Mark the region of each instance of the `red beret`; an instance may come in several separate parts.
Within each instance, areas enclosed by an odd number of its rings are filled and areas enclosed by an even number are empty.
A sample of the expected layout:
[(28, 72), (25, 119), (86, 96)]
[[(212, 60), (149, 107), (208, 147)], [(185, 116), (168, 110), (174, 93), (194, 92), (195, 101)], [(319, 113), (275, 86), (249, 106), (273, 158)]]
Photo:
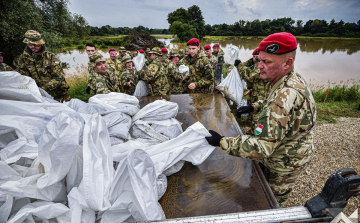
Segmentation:
[(253, 52), (252, 55), (259, 55), (259, 51), (257, 47)]
[(215, 44), (214, 43), (213, 48), (216, 47), (220, 47), (220, 45), (219, 44)]
[(192, 45), (196, 46), (200, 46), (200, 42), (197, 38), (193, 38), (191, 39), (187, 42), (187, 46)]
[(108, 52), (115, 51), (117, 51), (113, 48), (110, 48)]
[(141, 53), (144, 53), (144, 50), (141, 49), (137, 50)]
[(165, 48), (163, 48), (162, 47), (161, 52), (167, 52), (169, 51)]
[(210, 45), (205, 45), (204, 48), (204, 50), (208, 50), (212, 48), (211, 47)]
[(282, 54), (287, 53), (293, 51), (297, 49), (297, 44), (296, 39), (292, 34), (285, 32), (279, 32), (281, 33), (276, 33), (268, 36), (263, 40), (261, 41), (259, 46), (258, 49), (260, 51), (264, 51), (268, 53), (275, 54)]

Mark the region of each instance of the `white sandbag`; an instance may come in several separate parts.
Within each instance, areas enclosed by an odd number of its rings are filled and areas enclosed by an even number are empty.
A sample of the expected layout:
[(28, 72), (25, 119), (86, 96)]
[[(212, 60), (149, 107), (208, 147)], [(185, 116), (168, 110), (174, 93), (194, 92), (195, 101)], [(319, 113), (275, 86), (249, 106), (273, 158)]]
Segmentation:
[(151, 141), (156, 144), (164, 142), (170, 139), (166, 136), (156, 131), (150, 126), (148, 122), (142, 120), (138, 120), (134, 122), (133, 125), (130, 130), (131, 136), (135, 139), (140, 138), (144, 140), (148, 140)]
[(112, 152), (113, 156), (113, 161), (115, 162), (119, 162), (127, 157), (128, 153), (133, 150), (136, 149), (142, 149), (146, 147), (144, 144), (138, 141), (132, 140), (131, 140), (121, 144), (115, 145), (111, 147)]
[(141, 97), (150, 95), (151, 91), (147, 84), (144, 81), (140, 80), (136, 86), (134, 93), (134, 96), (137, 97)]
[(164, 174), (160, 174), (157, 178), (156, 182), (157, 184), (158, 199), (159, 201), (161, 197), (165, 194), (167, 187), (167, 178)]
[(132, 59), (133, 62), (137, 71), (140, 71), (143, 67), (145, 63), (145, 58), (144, 54), (138, 52), (137, 56)]
[(171, 102), (164, 100), (157, 100), (153, 102), (148, 104), (141, 109), (137, 114), (133, 116), (132, 121), (134, 122), (140, 119), (144, 120), (145, 121), (159, 121), (167, 119), (173, 118), (177, 115), (178, 111), (178, 104), (173, 102)]
[(184, 76), (188, 76), (189, 72), (189, 67), (185, 65), (183, 65), (183, 64), (179, 66), (179, 73), (184, 74), (186, 75)]
[(81, 183), (81, 186), (72, 188), (72, 189), (68, 195), (68, 199), (69, 207), (71, 211), (71, 222), (74, 223), (78, 223), (95, 222), (96, 218), (95, 217), (95, 211), (90, 209), (88, 206), (84, 196), (83, 186)]
[(129, 130), (131, 126), (131, 121), (132, 123), (131, 117), (121, 112), (114, 111), (102, 116), (105, 121), (110, 136), (115, 137), (121, 138), (127, 140), (129, 139)]
[(38, 102), (44, 102), (44, 100), (35, 81), (30, 77), (22, 75), (17, 72), (9, 71), (7, 72), (0, 72), (0, 99), (19, 101)]
[(118, 145), (118, 144), (122, 144), (126, 141), (125, 140), (117, 137), (111, 136), (110, 137), (111, 146)]
[(92, 115), (82, 115), (85, 121), (85, 124), (83, 136), (83, 181), (84, 195), (86, 202), (91, 209), (97, 211), (102, 211), (110, 208), (109, 195), (110, 186), (113, 179), (113, 173), (114, 173), (110, 139), (105, 122), (98, 113)]
[(40, 178), (37, 183), (37, 188), (43, 188), (58, 182), (64, 178), (70, 169), (74, 157), (77, 150), (80, 146), (80, 139), (82, 135), (83, 123), (67, 114), (60, 113), (54, 117), (47, 125), (44, 132), (40, 138), (38, 146), (38, 158), (45, 170), (45, 175)]
[(64, 102), (66, 105), (77, 112), (85, 114), (104, 113), (108, 110), (107, 109), (100, 105), (94, 104), (90, 104), (85, 102), (78, 99), (72, 99), (68, 102)]
[(205, 138), (211, 136), (207, 129), (199, 122), (196, 123), (187, 128), (185, 132), (184, 132), (176, 138), (151, 147), (144, 150), (149, 154), (149, 155), (153, 161), (156, 169), (157, 176), (181, 160), (192, 162), (193, 165), (198, 165), (202, 163), (212, 152), (216, 148), (208, 144)]
[(20, 223), (30, 216), (34, 216), (40, 219), (44, 220), (56, 218), (56, 219), (61, 218), (63, 222), (65, 219), (69, 222), (71, 221), (69, 213), (70, 209), (64, 205), (59, 203), (55, 203), (44, 201), (36, 201), (32, 203), (27, 205), (26, 205), (19, 210), (16, 215), (10, 218), (8, 222), (9, 223)]
[(109, 222), (140, 221), (164, 220), (165, 216), (161, 207), (158, 203), (158, 198), (156, 177), (154, 165), (146, 152), (142, 150), (136, 149), (129, 153), (127, 157), (120, 162), (116, 171), (110, 194), (110, 199), (112, 206), (102, 214), (101, 223)]
[(0, 201), (0, 223), (6, 223), (10, 215), (14, 200), (14, 197), (10, 195), (2, 194), (0, 196), (6, 197), (5, 198), (5, 200), (3, 204), (2, 205)]
[(0, 161), (0, 185), (7, 182), (8, 181), (16, 181), (21, 179), (22, 178), (19, 173), (14, 170), (4, 162), (2, 161)]
[(165, 170), (163, 173), (165, 176), (170, 176), (180, 171), (181, 170), (185, 163), (185, 161), (183, 160), (181, 160), (179, 161), (172, 166)]
[[(89, 103), (90, 105), (95, 104), (100, 105), (109, 112), (114, 111), (119, 111), (131, 116), (135, 115), (139, 110), (139, 101), (135, 96), (131, 96), (123, 93), (110, 92), (112, 93), (106, 94), (99, 94), (94, 96), (89, 99)], [(106, 112), (98, 112), (101, 114), (106, 114)]]
[(241, 103), (243, 95), (244, 89), (243, 83), (236, 67), (233, 68), (233, 69), (227, 76), (216, 88), (217, 89), (223, 93), (224, 93), (225, 97), (226, 97), (231, 100), (238, 105)]
[(229, 46), (229, 51), (230, 59), (228, 63), (232, 65), (234, 65), (236, 59), (238, 59), (240, 49), (236, 46), (232, 45)]
[(72, 160), (72, 162), (69, 170), (66, 176), (66, 182), (67, 192), (69, 193), (72, 189), (74, 187), (78, 187), (80, 184), (82, 180), (83, 176), (83, 148), (79, 146)]
[(178, 136), (183, 132), (180, 122), (174, 118), (170, 118), (172, 119), (168, 119), (159, 121), (147, 121), (147, 122), (154, 130), (160, 134), (165, 136), (169, 138), (170, 139), (176, 138)]

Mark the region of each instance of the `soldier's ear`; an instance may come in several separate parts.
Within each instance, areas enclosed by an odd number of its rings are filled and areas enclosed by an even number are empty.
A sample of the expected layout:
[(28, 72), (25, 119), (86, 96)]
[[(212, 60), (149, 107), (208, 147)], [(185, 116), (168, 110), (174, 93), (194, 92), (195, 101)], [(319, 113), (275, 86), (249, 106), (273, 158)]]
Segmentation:
[(293, 64), (294, 63), (294, 59), (292, 57), (288, 57), (285, 61), (285, 67), (286, 69), (290, 68)]

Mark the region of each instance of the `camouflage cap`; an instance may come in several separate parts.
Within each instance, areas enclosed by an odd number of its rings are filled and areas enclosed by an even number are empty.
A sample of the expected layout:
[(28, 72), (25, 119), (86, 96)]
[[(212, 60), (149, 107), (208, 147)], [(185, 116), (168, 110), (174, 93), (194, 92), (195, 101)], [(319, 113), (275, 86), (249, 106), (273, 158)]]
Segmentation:
[(125, 47), (120, 47), (119, 50), (121, 52), (126, 52), (126, 51)]
[(186, 48), (184, 53), (187, 54), (189, 54), (189, 50), (190, 49)]
[(98, 62), (105, 61), (107, 60), (98, 52), (96, 52), (90, 55), (89, 56), (90, 63), (94, 64), (92, 65), (95, 66)]
[(27, 44), (29, 44), (27, 43), (38, 45), (44, 45), (45, 43), (44, 41), (41, 37), (40, 33), (34, 30), (28, 30), (25, 34), (25, 39), (22, 41)]
[(179, 52), (180, 55), (183, 55), (184, 53), (184, 49), (180, 49)]
[(148, 48), (147, 47), (146, 52), (150, 52), (150, 48)]
[(132, 62), (132, 58), (129, 56), (124, 56), (123, 60), (122, 58), (122, 63), (125, 64), (128, 62)]
[(179, 57), (179, 55), (176, 51), (172, 51), (171, 53), (170, 51), (169, 57), (170, 59), (174, 57)]
[(153, 49), (149, 52), (155, 54), (156, 54), (161, 56), (162, 54), (161, 49), (159, 47), (156, 47), (152, 48)]

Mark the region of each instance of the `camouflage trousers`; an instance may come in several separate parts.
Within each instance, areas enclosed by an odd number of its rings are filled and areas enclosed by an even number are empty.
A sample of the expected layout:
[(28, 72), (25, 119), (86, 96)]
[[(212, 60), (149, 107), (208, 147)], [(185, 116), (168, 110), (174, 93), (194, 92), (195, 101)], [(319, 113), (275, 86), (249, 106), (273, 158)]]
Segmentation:
[(295, 183), (298, 178), (305, 170), (309, 163), (304, 166), (300, 169), (293, 172), (282, 173), (278, 172), (273, 172), (271, 171), (263, 165), (260, 160), (259, 165), (263, 172), (265, 177), (268, 182), (270, 187), (276, 198), (280, 206), (280, 207), (284, 207), (286, 204), (291, 192), (294, 188), (295, 187)]
[(64, 92), (66, 93), (62, 95), (58, 95), (54, 96), (54, 100), (59, 101), (59, 102), (70, 101), (71, 99), (70, 94), (69, 96), (68, 92)]

